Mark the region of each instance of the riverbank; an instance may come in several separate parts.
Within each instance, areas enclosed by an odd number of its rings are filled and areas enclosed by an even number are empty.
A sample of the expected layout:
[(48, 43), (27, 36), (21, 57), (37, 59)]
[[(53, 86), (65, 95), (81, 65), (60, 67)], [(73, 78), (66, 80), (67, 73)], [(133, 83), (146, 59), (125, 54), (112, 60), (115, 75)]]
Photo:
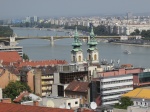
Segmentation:
[(150, 45), (144, 44), (145, 45), (137, 44), (133, 44), (121, 43), (114, 42), (110, 42), (110, 43), (115, 44), (124, 45), (137, 46), (146, 47), (150, 47)]

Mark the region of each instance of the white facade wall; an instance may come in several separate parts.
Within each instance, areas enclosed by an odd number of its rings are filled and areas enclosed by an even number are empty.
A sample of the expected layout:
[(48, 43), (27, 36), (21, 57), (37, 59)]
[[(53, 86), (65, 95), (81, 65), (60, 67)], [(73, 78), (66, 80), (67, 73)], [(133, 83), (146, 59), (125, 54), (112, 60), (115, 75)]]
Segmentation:
[(52, 96), (58, 96), (58, 85), (53, 84), (52, 87)]
[(60, 83), (59, 74), (60, 73), (54, 73), (54, 84), (59, 83)]
[(53, 97), (55, 98), (51, 97), (53, 98), (44, 98), (42, 99), (43, 105), (47, 107), (62, 108), (66, 108), (70, 109), (67, 107), (74, 108), (78, 108), (80, 103), (80, 99), (78, 98), (73, 98), (75, 99), (70, 98), (60, 97)]
[(0, 88), (0, 99), (2, 99), (2, 88)]
[(101, 91), (100, 89), (102, 96), (102, 105), (112, 105), (116, 103), (118, 103), (119, 99), (119, 97), (123, 94), (128, 92), (129, 91), (133, 90), (133, 76), (131, 75), (122, 75), (124, 76), (108, 77), (103, 79), (102, 78), (100, 83), (101, 89), (100, 87)]

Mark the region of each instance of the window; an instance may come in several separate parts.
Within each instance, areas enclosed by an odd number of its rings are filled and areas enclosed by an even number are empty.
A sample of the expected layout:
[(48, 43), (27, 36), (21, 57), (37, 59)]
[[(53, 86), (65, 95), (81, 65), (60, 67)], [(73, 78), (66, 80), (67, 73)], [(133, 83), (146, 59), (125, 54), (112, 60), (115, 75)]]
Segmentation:
[(97, 55), (95, 53), (94, 58), (94, 60), (97, 60)]
[(76, 104), (78, 104), (77, 100), (75, 103)]
[(79, 56), (79, 62), (81, 62), (81, 56)]
[(91, 55), (89, 55), (89, 60), (91, 60)]
[(75, 56), (73, 56), (73, 61), (75, 61)]
[(68, 106), (71, 106), (71, 103), (68, 103)]

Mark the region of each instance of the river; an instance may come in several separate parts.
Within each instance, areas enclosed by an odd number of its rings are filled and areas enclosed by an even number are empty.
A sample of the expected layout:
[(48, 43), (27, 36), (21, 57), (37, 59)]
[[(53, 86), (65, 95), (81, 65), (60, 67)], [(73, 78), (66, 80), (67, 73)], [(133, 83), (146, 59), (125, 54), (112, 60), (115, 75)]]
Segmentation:
[[(71, 45), (73, 41), (72, 37), (67, 39), (63, 39), (57, 40), (54, 42), (54, 46), (51, 46), (49, 40), (37, 39), (27, 39), (18, 41), (18, 45), (21, 46), (23, 46), (23, 52), (28, 55), (31, 60), (43, 60), (58, 59), (65, 60), (69, 62), (70, 62), (71, 58), (70, 51), (71, 53), (72, 47)], [(150, 66), (150, 61), (149, 63), (150, 57), (150, 47), (145, 47), (129, 45), (119, 45), (115, 44), (105, 43), (99, 42), (101, 43), (98, 43), (97, 47), (99, 51), (100, 56), (100, 60), (102, 60), (104, 59), (110, 62), (111, 59), (115, 60), (116, 64), (117, 62), (117, 60), (120, 59), (120, 64), (132, 64), (136, 67), (144, 67), (149, 68)], [(61, 35), (66, 35), (66, 33), (62, 32), (49, 31), (45, 30), (34, 29), (26, 28), (13, 28), (14, 32), (15, 33), (19, 36), (49, 36), (54, 35), (52, 36)], [(84, 41), (82, 47), (84, 54), (85, 59), (87, 54), (86, 52), (88, 48), (87, 44)], [(131, 54), (125, 54), (122, 52), (126, 49), (131, 51)]]

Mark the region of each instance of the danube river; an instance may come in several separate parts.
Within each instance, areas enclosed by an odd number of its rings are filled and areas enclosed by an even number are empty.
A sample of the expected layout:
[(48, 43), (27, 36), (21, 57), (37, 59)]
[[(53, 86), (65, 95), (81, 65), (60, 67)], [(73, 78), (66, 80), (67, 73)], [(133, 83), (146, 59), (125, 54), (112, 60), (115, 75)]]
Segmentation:
[[(49, 40), (35, 39), (29, 39), (17, 41), (19, 46), (23, 46), (23, 52), (28, 55), (31, 60), (45, 60), (58, 59), (65, 60), (69, 62), (70, 62), (71, 59), (70, 54), (71, 49), (72, 51), (72, 47), (71, 45), (73, 41), (74, 40), (72, 38), (57, 40), (54, 42), (54, 46), (51, 46)], [(100, 56), (100, 60), (104, 60), (105, 58), (109, 63), (111, 59), (114, 60), (115, 60), (116, 64), (118, 59), (120, 60), (120, 64), (132, 64), (136, 67), (144, 67), (149, 68), (150, 66), (150, 47), (144, 47), (128, 45), (119, 45), (115, 44), (105, 43), (99, 42), (101, 43), (98, 43), (97, 47), (99, 51)], [(59, 32), (43, 30), (36, 29), (22, 28), (13, 28), (14, 32), (15, 33), (19, 36), (49, 36), (53, 35), (54, 36), (58, 35), (58, 36), (62, 35), (66, 35), (66, 33), (64, 32)], [(87, 42), (83, 42), (82, 49), (83, 49), (85, 60), (87, 56), (86, 50), (87, 52), (88, 47), (86, 43)], [(131, 51), (131, 54), (124, 54), (123, 51), (126, 50), (126, 49)]]

